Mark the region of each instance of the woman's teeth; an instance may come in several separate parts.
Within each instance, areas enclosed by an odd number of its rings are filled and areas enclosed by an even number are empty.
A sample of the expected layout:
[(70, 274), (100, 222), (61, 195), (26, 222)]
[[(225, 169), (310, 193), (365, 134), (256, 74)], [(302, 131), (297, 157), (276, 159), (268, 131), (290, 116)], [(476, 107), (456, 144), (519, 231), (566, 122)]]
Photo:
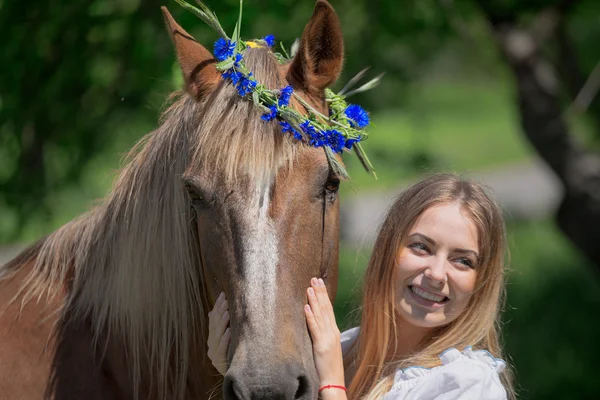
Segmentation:
[(425, 299), (439, 303), (440, 303), (447, 299), (447, 297), (434, 294), (411, 285), (410, 287), (409, 285), (410, 290), (415, 294)]

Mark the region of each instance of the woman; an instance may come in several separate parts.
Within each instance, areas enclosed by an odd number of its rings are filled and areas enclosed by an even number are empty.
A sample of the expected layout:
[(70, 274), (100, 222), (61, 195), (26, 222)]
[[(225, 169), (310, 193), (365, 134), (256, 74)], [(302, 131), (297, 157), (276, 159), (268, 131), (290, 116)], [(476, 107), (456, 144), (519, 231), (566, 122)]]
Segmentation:
[[(510, 373), (501, 357), (498, 320), (504, 293), (504, 276), (505, 230), (501, 210), (479, 185), (451, 174), (438, 174), (411, 186), (400, 195), (390, 210), (377, 238), (365, 277), (361, 325), (340, 335), (323, 281), (314, 277), (307, 291), (308, 303), (304, 309), (312, 339), (316, 366), (321, 383), (320, 397), (324, 399), (497, 399), (515, 398)], [(209, 338), (210, 356), (214, 365), (224, 365), (225, 353), (229, 339), (225, 331), (226, 322), (216, 322), (225, 313), (226, 301), (222, 296), (211, 315), (212, 324)], [(351, 384), (346, 392), (344, 377)]]

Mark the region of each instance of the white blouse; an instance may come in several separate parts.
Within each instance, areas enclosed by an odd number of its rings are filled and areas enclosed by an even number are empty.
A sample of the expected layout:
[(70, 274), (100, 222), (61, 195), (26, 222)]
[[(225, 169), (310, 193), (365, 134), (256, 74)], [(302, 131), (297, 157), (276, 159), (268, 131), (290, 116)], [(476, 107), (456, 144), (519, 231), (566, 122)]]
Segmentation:
[[(441, 365), (433, 368), (417, 367), (411, 367), (396, 371), (393, 385), (390, 391), (384, 395), (383, 400), (503, 400), (507, 399), (507, 394), (499, 378), (499, 373), (503, 371), (506, 365), (503, 360), (495, 358), (488, 352), (484, 350), (474, 350), (470, 347), (466, 347), (462, 352), (455, 348), (451, 348), (440, 354)], [(342, 333), (341, 339), (343, 354), (347, 352), (358, 336), (359, 328), (355, 327)]]

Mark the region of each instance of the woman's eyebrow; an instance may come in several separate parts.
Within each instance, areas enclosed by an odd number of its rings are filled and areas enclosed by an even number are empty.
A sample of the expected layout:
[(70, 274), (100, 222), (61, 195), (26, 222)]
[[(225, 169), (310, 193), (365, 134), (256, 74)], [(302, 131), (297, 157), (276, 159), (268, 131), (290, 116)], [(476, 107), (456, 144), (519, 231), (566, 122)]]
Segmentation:
[(423, 234), (419, 233), (414, 233), (410, 235), (409, 238), (419, 238), (422, 240), (427, 242), (433, 246), (437, 245), (436, 244), (435, 240), (434, 240)]
[(473, 250), (457, 248), (453, 250), (454, 253), (465, 254), (470, 254), (479, 259), (479, 256), (477, 252)]

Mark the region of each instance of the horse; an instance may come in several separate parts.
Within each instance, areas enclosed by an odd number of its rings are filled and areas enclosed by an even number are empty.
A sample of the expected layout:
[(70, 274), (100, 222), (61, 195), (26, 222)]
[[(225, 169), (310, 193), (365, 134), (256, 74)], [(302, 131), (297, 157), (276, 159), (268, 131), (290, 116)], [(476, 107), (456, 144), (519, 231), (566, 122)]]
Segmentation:
[[(318, 384), (311, 344), (304, 317), (305, 290), (313, 276), (323, 277), (333, 298), (336, 290), (339, 240), (339, 177), (334, 174), (322, 149), (316, 149), (281, 132), (276, 121), (261, 121), (262, 111), (236, 93), (235, 88), (221, 77), (211, 53), (176, 23), (166, 8), (162, 10), (184, 78), (184, 89), (172, 99), (163, 112), (157, 128), (142, 138), (131, 150), (108, 195), (93, 208), (32, 245), (0, 269), (0, 399), (102, 400), (107, 399), (205, 399), (222, 396), (226, 399), (316, 399)], [(317, 0), (313, 13), (302, 34), (297, 54), (288, 62), (280, 65), (270, 48), (257, 46), (245, 50), (244, 60), (256, 79), (271, 89), (291, 85), (302, 100), (324, 114), (327, 110), (323, 90), (337, 79), (343, 64), (343, 40), (338, 17), (328, 1)], [(229, 368), (223, 379), (207, 358), (207, 315), (222, 290), (229, 300), (231, 339), (227, 357)], [(291, 105), (301, 113), (308, 112), (299, 100), (293, 99)]]

